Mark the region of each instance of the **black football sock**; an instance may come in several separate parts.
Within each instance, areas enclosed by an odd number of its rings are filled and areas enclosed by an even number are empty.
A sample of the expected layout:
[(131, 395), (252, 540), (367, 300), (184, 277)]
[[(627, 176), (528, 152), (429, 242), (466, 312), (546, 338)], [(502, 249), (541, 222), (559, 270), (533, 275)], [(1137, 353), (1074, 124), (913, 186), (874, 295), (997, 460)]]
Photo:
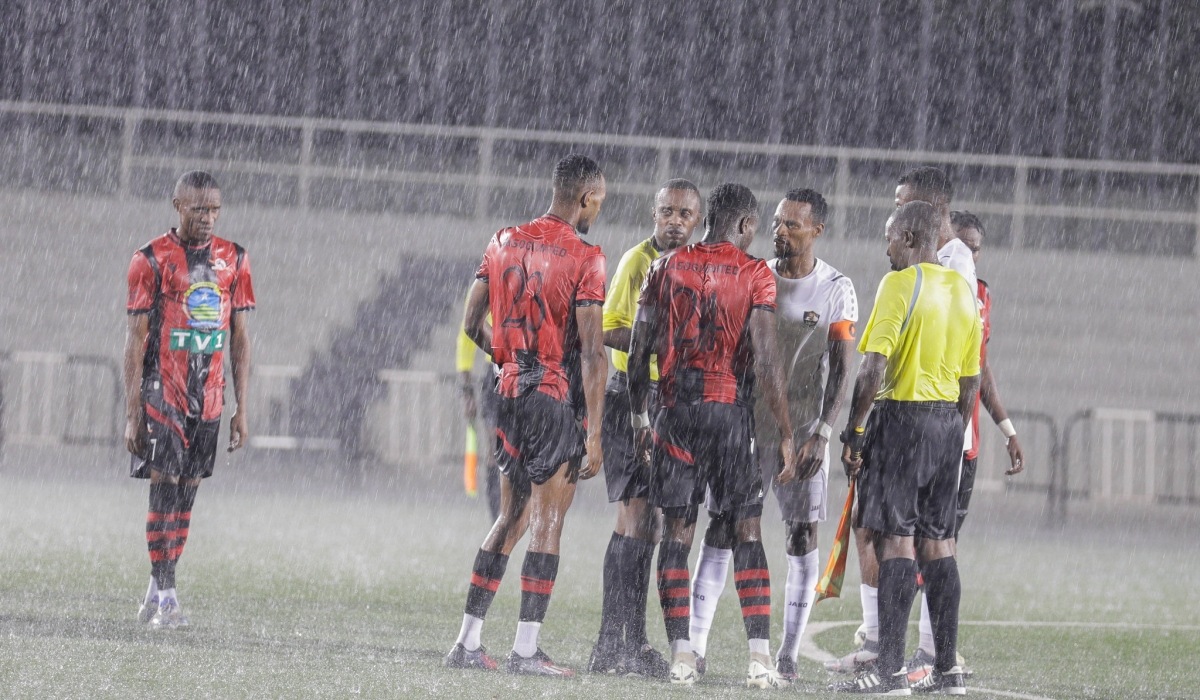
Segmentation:
[(646, 612), (651, 569), (655, 547), (654, 543), (628, 537), (625, 544), (624, 569), (622, 573), (622, 587), (627, 611), (625, 619), (625, 638), (627, 647), (633, 652), (638, 652), (647, 641), (646, 628)]
[(624, 623), (624, 616), (620, 605), (623, 591), (622, 570), (622, 558), (627, 538), (613, 531), (606, 551), (603, 567), (603, 584), (602, 615), (599, 636), (601, 645), (613, 645), (621, 634)]
[(897, 558), (883, 561), (880, 565), (878, 596), (879, 620), (879, 654), (877, 665), (881, 679), (899, 672), (904, 665), (905, 643), (909, 616), (917, 588), (916, 580), (917, 564), (912, 559)]
[(770, 640), (770, 611), (771, 603), (770, 580), (765, 549), (760, 541), (738, 543), (733, 550), (733, 554), (735, 587), (739, 596), (747, 639)]
[(176, 486), (169, 483), (151, 483), (149, 490), (149, 508), (146, 521), (146, 538), (152, 569), (152, 574), (160, 591), (174, 588), (174, 578), (169, 563), (169, 551), (173, 544), (173, 513), (176, 490)]
[(505, 554), (490, 552), (480, 549), (475, 559), (465, 609), (466, 614), (480, 619), (484, 619), (504, 575), (509, 557)]
[(675, 542), (664, 542), (660, 545), (658, 560), (658, 590), (668, 639), (670, 643), (689, 639), (690, 615), (690, 595), (688, 561), (691, 547)]
[(169, 532), (172, 536), (167, 554), (167, 566), (170, 572), (170, 580), (174, 580), (177, 563), (184, 549), (188, 536), (190, 525), (191, 513), (199, 487), (180, 484), (175, 486), (175, 497), (172, 516), (169, 524), (174, 529)]
[(559, 565), (559, 555), (527, 551), (522, 567), (521, 582), (522, 593), (519, 622), (543, 623), (549, 604)]
[(930, 619), (934, 632), (934, 641), (936, 652), (936, 669), (940, 672), (947, 671), (956, 665), (956, 651), (961, 584), (956, 559), (952, 557), (946, 557), (922, 564), (921, 569), (925, 583)]

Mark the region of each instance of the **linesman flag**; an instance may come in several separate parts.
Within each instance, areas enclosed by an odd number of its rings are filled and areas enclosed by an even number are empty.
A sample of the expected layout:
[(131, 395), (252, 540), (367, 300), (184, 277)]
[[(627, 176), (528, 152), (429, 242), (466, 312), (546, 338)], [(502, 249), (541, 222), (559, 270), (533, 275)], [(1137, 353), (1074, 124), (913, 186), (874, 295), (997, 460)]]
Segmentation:
[(478, 443), (474, 425), (468, 424), (467, 428), (463, 470), (463, 483), (466, 494), (473, 498), (477, 496), (477, 467), (478, 457), (477, 453)]
[(824, 599), (840, 597), (840, 593), (844, 577), (848, 554), (851, 525), (851, 516), (855, 495), (856, 480), (852, 479), (849, 484), (848, 494), (843, 511), (825, 570), (816, 588), (816, 597), (814, 604)]

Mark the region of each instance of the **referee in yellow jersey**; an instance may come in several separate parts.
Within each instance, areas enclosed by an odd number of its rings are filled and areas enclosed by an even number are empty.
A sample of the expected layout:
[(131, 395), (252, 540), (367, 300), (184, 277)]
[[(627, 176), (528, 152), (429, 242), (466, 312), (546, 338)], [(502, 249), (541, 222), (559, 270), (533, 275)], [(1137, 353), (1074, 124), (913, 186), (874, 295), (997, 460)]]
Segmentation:
[[(686, 179), (671, 179), (655, 195), (652, 217), (655, 225), (654, 235), (625, 252), (618, 265), (603, 306), (604, 344), (612, 349), (612, 363), (616, 371), (607, 383), (602, 428), (602, 446), (605, 457), (604, 468), (609, 501), (618, 503), (617, 523), (606, 552), (603, 571), (603, 610), (599, 637), (589, 661), (589, 671), (596, 673), (618, 672), (667, 679), (670, 665), (646, 642), (645, 615), (651, 563), (658, 533), (658, 515), (648, 503), (650, 468), (635, 451), (626, 370), (632, 328), (642, 285), (653, 260), (687, 243), (701, 220), (701, 199), (697, 187)], [(651, 380), (658, 380), (656, 365), (651, 361)]]
[[(475, 359), (478, 347), (460, 327), (456, 345), (456, 365), (459, 378), (459, 390), (464, 418), (474, 427), (477, 416), (482, 417), (484, 425), (483, 439), (479, 441), (485, 454), (487, 502), (493, 523), (498, 518), (501, 499), (499, 473), (495, 458), (494, 449), (498, 404), (496, 389), (496, 379), (491, 356), (485, 354), (485, 368), (479, 383), (479, 393), (476, 397), (476, 381), (473, 374)], [(490, 313), (485, 321), (491, 325)]]
[(979, 390), (981, 325), (973, 291), (960, 273), (938, 265), (937, 246), (941, 220), (934, 206), (917, 200), (898, 208), (886, 224), (887, 254), (894, 270), (882, 279), (859, 349), (864, 355), (854, 391), (849, 423), (843, 435), (843, 462), (849, 476), (858, 478), (857, 527), (867, 529), (879, 563), (879, 656), (853, 679), (833, 686), (838, 692), (909, 695), (909, 684), (904, 664), (905, 638), (919, 570), (925, 583), (935, 637), (936, 659), (930, 691), (965, 696), (962, 669), (955, 664), (960, 589), (954, 538), (963, 435)]

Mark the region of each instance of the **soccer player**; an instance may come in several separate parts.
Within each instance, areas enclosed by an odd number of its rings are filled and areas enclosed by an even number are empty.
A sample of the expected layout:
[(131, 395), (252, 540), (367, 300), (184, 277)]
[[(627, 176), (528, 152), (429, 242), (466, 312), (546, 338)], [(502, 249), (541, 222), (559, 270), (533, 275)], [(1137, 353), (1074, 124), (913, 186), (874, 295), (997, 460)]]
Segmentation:
[[(815, 255), (815, 242), (824, 232), (827, 204), (822, 194), (810, 189), (794, 189), (778, 204), (774, 218), (775, 259), (768, 262), (776, 284), (776, 332), (787, 384), (787, 399), (795, 444), (800, 445), (795, 479), (783, 484), (776, 481), (782, 470), (776, 437), (768, 427), (764, 404), (756, 402), (757, 449), (765, 483), (772, 483), (785, 523), (788, 570), (785, 588), (784, 637), (776, 658), (776, 667), (782, 677), (795, 680), (800, 638), (809, 617), (821, 571), (817, 543), (817, 523), (825, 520), (829, 462), (828, 443), (845, 394), (847, 374), (853, 353), (854, 324), (857, 320), (857, 301), (852, 281)], [(727, 519), (711, 519), (695, 570), (690, 635), (693, 650), (700, 659), (706, 655), (707, 640), (719, 598), (725, 586), (734, 535)]]
[(904, 652), (907, 623), (917, 584), (918, 560), (931, 610), (937, 657), (932, 680), (924, 690), (957, 695), (965, 694), (962, 670), (955, 662), (960, 589), (954, 538), (963, 432), (973, 411), (979, 383), (979, 352), (982, 330), (973, 290), (959, 274), (937, 263), (937, 246), (941, 217), (933, 205), (918, 201), (902, 205), (887, 222), (887, 253), (894, 270), (882, 279), (859, 349), (864, 356), (855, 385), (848, 424), (841, 437), (844, 445), (842, 459), (848, 476), (858, 478), (859, 500), (855, 526), (867, 532), (879, 563), (879, 655), (852, 679), (832, 687), (839, 692), (910, 695)]
[[(592, 653), (588, 670), (598, 673), (617, 672), (666, 679), (670, 665), (648, 643), (644, 624), (652, 556), (658, 535), (659, 513), (648, 504), (649, 468), (634, 450), (634, 432), (631, 426), (627, 373), (627, 353), (640, 290), (652, 261), (687, 243), (701, 220), (701, 199), (697, 187), (686, 179), (672, 179), (656, 193), (652, 214), (654, 234), (622, 255), (605, 302), (603, 318), (605, 344), (613, 349), (612, 360), (615, 370), (606, 387), (602, 440), (609, 501), (618, 503), (617, 522), (604, 559), (603, 608), (599, 638)], [(652, 395), (659, 375), (652, 359), (651, 368)]]
[[(650, 503), (663, 509), (664, 533), (658, 557), (659, 596), (672, 653), (671, 683), (691, 685), (699, 673), (689, 639), (689, 585), (688, 560), (700, 504), (711, 490), (710, 512), (732, 523), (736, 541), (733, 554), (735, 574), (751, 654), (747, 684), (764, 688), (785, 686), (789, 683), (778, 674), (769, 654), (770, 580), (760, 527), (762, 484), (753, 446), (752, 394), (757, 373), (781, 434), (782, 482), (795, 477), (795, 453), (775, 335), (775, 282), (765, 262), (743, 252), (753, 240), (759, 220), (757, 200), (747, 187), (727, 183), (714, 189), (707, 200), (706, 233), (702, 242), (681, 248), (652, 264), (641, 294), (628, 365), (631, 408), (638, 452), (649, 449), (653, 433)], [(651, 385), (651, 355), (656, 354), (659, 368), (658, 409), (652, 434), (647, 406)]]
[[(448, 667), (494, 669), (498, 666), (487, 654), (480, 639), (484, 619), (507, 566), (509, 554), (528, 529), (533, 529), (521, 573), (521, 606), (515, 641), (506, 665), (509, 673), (551, 676), (573, 676), (572, 670), (555, 665), (536, 644), (558, 571), (561, 530), (579, 478), (591, 478), (602, 468), (601, 420), (588, 421), (586, 416), (602, 417), (607, 363), (603, 342), (602, 310), (605, 294), (605, 258), (600, 249), (581, 240), (596, 219), (606, 195), (605, 179), (597, 163), (583, 155), (570, 155), (559, 162), (553, 172), (553, 201), (547, 214), (527, 224), (499, 231), (489, 244), (468, 297), (464, 328), (475, 344), (491, 354), (499, 367), (496, 454), (501, 474), (501, 512), (475, 558), (461, 631), (445, 662)], [(490, 311), (494, 324), (485, 322)]]
[[(462, 404), (464, 418), (473, 426), (477, 417), (482, 417), (485, 429), (483, 435), (494, 436), (495, 432), (499, 397), (496, 392), (497, 379), (490, 354), (486, 356), (486, 366), (479, 383), (479, 393), (477, 398), (475, 391), (476, 380), (473, 375), (474, 363), (478, 348), (464, 330), (460, 330), (456, 344), (456, 364), (459, 377), (459, 392)], [(486, 449), (486, 496), (493, 523), (499, 514), (500, 502), (500, 478), (494, 451)], [(484, 321), (490, 325), (491, 320), (489, 315)]]
[(138, 612), (138, 621), (159, 630), (187, 626), (176, 592), (175, 572), (188, 536), (192, 509), (201, 480), (213, 475), (225, 382), (223, 358), (229, 348), (237, 407), (230, 421), (229, 452), (242, 447), (248, 439), (247, 400), (251, 350), (247, 314), (255, 305), (248, 254), (241, 246), (213, 235), (222, 205), (218, 182), (207, 172), (191, 171), (178, 178), (172, 201), (180, 224), (135, 252), (128, 269), (127, 336), (124, 357), (124, 381), (127, 403), (125, 445), (131, 455), (131, 477), (150, 479), (146, 533), (152, 572), (149, 588)]

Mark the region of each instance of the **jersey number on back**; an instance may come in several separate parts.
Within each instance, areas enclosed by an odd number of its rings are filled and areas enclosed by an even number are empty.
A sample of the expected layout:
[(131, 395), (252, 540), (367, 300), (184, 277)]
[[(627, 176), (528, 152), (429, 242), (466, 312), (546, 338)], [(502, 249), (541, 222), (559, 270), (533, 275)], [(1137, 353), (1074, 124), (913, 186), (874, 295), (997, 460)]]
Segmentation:
[(546, 306), (541, 294), (543, 287), (543, 275), (539, 270), (528, 275), (522, 266), (516, 265), (506, 269), (502, 276), (502, 282), (508, 291), (511, 302), (509, 310), (501, 324), (503, 328), (519, 329), (523, 332), (526, 348), (536, 349), (537, 332), (541, 329), (547, 314)]
[[(679, 319), (672, 341), (673, 346), (679, 348), (694, 348), (704, 352), (710, 352), (716, 347), (716, 335), (725, 329), (717, 324), (717, 307), (715, 295), (703, 295), (688, 287), (681, 287), (676, 289), (672, 295), (672, 315)], [(697, 318), (695, 332), (689, 335), (693, 322)]]

